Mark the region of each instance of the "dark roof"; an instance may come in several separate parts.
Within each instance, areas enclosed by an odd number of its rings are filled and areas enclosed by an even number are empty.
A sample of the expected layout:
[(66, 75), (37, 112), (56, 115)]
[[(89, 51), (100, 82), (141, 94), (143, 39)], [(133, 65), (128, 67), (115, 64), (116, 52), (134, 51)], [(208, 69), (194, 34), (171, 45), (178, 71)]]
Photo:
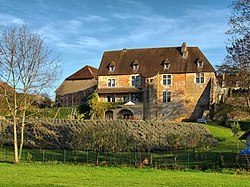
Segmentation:
[(246, 140), (247, 138), (250, 134), (250, 129), (248, 130), (244, 133), (244, 134), (239, 137), (239, 140)]
[(14, 91), (13, 88), (6, 83), (4, 82), (0, 82), (0, 92), (5, 91), (3, 90), (10, 91)]
[[(203, 54), (198, 47), (187, 47), (188, 55), (187, 59), (185, 60), (182, 58), (181, 47), (167, 47), (165, 48), (155, 48), (133, 49), (127, 49), (115, 51), (108, 51), (104, 52), (101, 63), (99, 69), (98, 75), (127, 74), (131, 74), (135, 73), (132, 66), (133, 62), (138, 62), (140, 68), (135, 72), (141, 74), (145, 77), (150, 77), (154, 76), (158, 73), (180, 73), (205, 72), (215, 72), (215, 70)], [(112, 72), (109, 71), (108, 67), (111, 62), (115, 62), (115, 70)], [(167, 59), (170, 64), (170, 69), (164, 69), (164, 62)], [(203, 61), (203, 69), (197, 67), (197, 61)]]
[(142, 92), (142, 90), (138, 88), (99, 88), (95, 91), (98, 93), (103, 93), (101, 94), (106, 93), (135, 93)]
[(64, 80), (75, 80), (90, 79), (97, 78), (97, 75), (98, 69), (95, 68), (88, 65), (85, 66), (81, 69), (73, 74)]
[(221, 86), (223, 85), (223, 87), (228, 88), (234, 88), (241, 87), (243, 88), (250, 84), (247, 84), (247, 80), (249, 83), (249, 79), (247, 79), (247, 75), (245, 74), (219, 74), (216, 76), (218, 81)]

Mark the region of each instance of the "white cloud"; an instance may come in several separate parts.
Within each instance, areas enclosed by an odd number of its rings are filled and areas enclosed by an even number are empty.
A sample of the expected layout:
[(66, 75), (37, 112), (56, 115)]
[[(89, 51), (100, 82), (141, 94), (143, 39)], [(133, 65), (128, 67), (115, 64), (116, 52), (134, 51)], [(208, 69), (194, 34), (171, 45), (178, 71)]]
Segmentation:
[[(161, 45), (168, 46), (169, 44), (178, 45), (185, 41), (190, 42), (190, 44), (204, 48), (209, 49), (209, 48), (224, 47), (225, 33), (227, 26), (227, 20), (225, 20), (225, 15), (229, 11), (226, 9), (213, 9), (208, 7), (194, 6), (185, 11), (182, 16), (174, 17), (167, 17), (167, 15), (153, 14), (149, 15), (118, 13), (113, 14), (113, 17), (123, 22), (131, 22), (130, 28), (127, 31), (129, 32), (124, 36), (120, 36), (115, 39), (115, 45), (128, 45), (131, 40), (134, 43), (142, 43), (147, 44), (150, 46), (154, 45), (158, 46)], [(132, 20), (136, 20), (136, 24), (133, 25)]]
[(21, 25), (25, 23), (25, 21), (23, 19), (16, 17), (6, 14), (0, 13), (0, 24), (3, 25), (16, 24)]
[(84, 48), (102, 48), (106, 46), (103, 42), (94, 37), (85, 36), (85, 37), (80, 38), (80, 40), (76, 43), (82, 46)]
[(94, 22), (98, 22), (107, 21), (108, 19), (107, 18), (95, 15), (88, 15), (84, 17), (83, 17), (78, 18), (83, 21)]

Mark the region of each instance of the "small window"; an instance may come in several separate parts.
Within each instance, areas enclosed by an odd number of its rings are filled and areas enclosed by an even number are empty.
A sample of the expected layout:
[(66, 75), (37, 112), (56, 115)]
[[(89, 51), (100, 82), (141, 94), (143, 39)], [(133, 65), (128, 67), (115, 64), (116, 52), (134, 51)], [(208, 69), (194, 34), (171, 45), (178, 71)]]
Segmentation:
[(170, 63), (164, 63), (164, 69), (169, 69), (170, 67)]
[(109, 66), (109, 71), (112, 72), (115, 70), (115, 66)]
[(163, 101), (164, 103), (171, 102), (171, 92), (163, 92)]
[(162, 84), (165, 85), (171, 85), (172, 83), (172, 77), (173, 76), (164, 74), (162, 77), (163, 81)]
[(136, 75), (138, 76), (133, 76), (131, 77), (132, 81), (131, 80), (131, 85), (137, 87), (137, 86), (141, 86), (141, 79), (140, 75)]
[(199, 84), (205, 83), (204, 82), (204, 73), (196, 73), (196, 83)]
[(198, 61), (197, 66), (199, 67), (203, 67), (203, 61)]
[(113, 96), (107, 96), (107, 102), (115, 102), (115, 97)]
[(133, 64), (133, 70), (138, 70), (139, 69), (139, 65), (137, 64)]
[(141, 100), (141, 95), (139, 94), (131, 94), (131, 101), (134, 102), (140, 102)]
[(115, 87), (115, 79), (108, 79), (108, 87)]

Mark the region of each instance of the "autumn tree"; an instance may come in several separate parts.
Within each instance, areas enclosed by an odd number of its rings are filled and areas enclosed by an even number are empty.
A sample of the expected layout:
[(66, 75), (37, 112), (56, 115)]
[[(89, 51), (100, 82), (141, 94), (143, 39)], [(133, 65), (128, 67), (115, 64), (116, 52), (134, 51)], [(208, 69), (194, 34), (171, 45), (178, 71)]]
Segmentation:
[(10, 90), (4, 89), (1, 95), (5, 100), (10, 114), (12, 118), (9, 122), (13, 124), (13, 130), (14, 160), (15, 164), (20, 162), (24, 140), (25, 125), (27, 118), (26, 112), (36, 95), (45, 89), (49, 88), (58, 77), (60, 69), (59, 66), (59, 59), (52, 56), (52, 52), (45, 43), (43, 37), (39, 34), (29, 30), (25, 24), (21, 26), (2, 26), (0, 33), (0, 82), (4, 82), (12, 88)]
[(227, 51), (227, 55), (223, 64), (218, 67), (218, 71), (229, 75), (237, 81), (237, 85), (242, 88), (242, 94), (246, 100), (248, 107), (250, 107), (250, 89), (249, 91), (250, 85), (250, 0), (234, 0), (231, 6), (232, 10), (232, 14), (229, 19), (228, 23), (230, 27), (226, 34), (230, 36), (229, 45), (226, 47)]

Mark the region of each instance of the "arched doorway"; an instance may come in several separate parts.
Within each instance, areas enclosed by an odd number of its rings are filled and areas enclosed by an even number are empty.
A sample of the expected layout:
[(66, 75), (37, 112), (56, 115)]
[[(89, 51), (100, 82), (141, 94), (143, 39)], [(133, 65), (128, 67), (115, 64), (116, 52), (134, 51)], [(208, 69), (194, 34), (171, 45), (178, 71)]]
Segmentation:
[(109, 111), (111, 110), (105, 112), (105, 118), (108, 119), (113, 119), (113, 111)]
[(133, 117), (133, 113), (129, 110), (127, 109), (123, 109), (117, 113), (119, 114), (117, 115), (119, 119), (131, 119)]

